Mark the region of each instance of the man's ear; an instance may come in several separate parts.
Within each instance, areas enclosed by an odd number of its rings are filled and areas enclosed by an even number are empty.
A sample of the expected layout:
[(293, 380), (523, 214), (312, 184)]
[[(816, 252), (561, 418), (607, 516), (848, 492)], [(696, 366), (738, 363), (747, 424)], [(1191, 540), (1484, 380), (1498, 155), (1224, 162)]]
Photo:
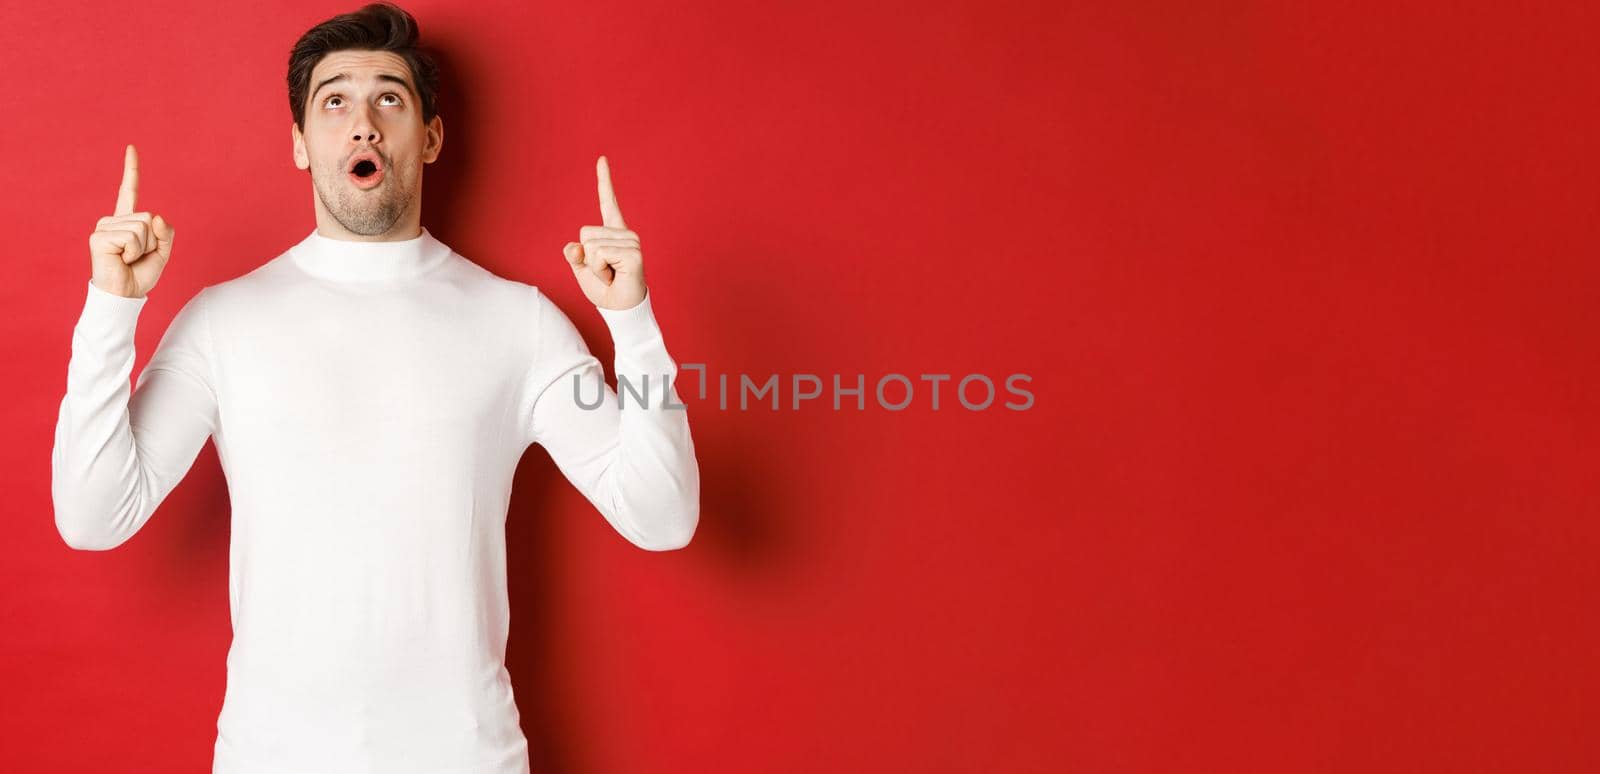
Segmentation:
[(442, 149), (444, 134), (442, 120), (439, 115), (435, 115), (425, 127), (425, 143), (422, 155), (423, 163), (432, 163), (437, 159)]
[(309, 158), (305, 146), (303, 135), (297, 124), (291, 123), (291, 130), (293, 146), (293, 156), (295, 164), (298, 169), (305, 170), (309, 168)]

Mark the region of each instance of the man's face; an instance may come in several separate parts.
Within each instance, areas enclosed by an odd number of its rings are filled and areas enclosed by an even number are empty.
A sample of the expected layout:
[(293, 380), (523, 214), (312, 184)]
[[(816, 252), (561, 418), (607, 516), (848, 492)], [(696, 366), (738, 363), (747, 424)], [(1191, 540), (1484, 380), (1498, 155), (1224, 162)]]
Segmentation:
[[(377, 237), (391, 232), (419, 202), (423, 165), (435, 161), (442, 143), (442, 123), (438, 116), (424, 126), (419, 98), (404, 58), (390, 52), (345, 50), (327, 54), (313, 67), (303, 131), (293, 126), (295, 163), (299, 169), (309, 169), (321, 208), (350, 233)], [(373, 160), (371, 164), (358, 163), (364, 158)], [(370, 172), (364, 178), (356, 172)]]

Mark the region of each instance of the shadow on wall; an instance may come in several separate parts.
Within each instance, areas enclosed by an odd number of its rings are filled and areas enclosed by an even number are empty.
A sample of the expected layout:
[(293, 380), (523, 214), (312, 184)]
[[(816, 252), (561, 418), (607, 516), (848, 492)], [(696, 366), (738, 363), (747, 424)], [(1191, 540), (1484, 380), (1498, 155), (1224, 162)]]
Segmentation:
[(450, 42), (429, 40), (428, 45), (440, 69), (439, 95), (436, 108), (444, 124), (444, 146), (438, 159), (424, 168), (423, 179), (422, 224), (437, 238), (449, 245), (457, 244), (451, 225), (462, 221), (463, 210), (472, 199), (467, 193), (474, 191), (474, 150), (485, 143), (473, 114), (472, 92), (463, 86), (475, 79), (459, 72), (464, 63), (454, 60), (449, 52), (455, 48)]

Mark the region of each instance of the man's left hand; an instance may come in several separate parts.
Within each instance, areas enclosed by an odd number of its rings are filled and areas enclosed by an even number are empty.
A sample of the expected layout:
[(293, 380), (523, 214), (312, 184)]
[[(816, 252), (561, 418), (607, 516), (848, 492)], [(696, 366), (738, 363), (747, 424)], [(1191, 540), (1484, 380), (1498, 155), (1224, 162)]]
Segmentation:
[(638, 234), (626, 228), (612, 185), (607, 159), (602, 154), (597, 161), (598, 192), (603, 225), (581, 227), (579, 241), (566, 243), (563, 252), (587, 298), (598, 307), (615, 310), (623, 310), (639, 305), (646, 295), (642, 264), (642, 253)]

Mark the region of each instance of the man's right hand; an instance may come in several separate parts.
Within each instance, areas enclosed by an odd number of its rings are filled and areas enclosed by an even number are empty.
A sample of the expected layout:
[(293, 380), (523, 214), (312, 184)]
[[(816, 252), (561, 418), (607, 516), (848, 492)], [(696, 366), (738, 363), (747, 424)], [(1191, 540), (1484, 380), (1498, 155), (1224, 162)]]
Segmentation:
[(124, 172), (113, 215), (100, 218), (89, 240), (93, 284), (105, 291), (126, 297), (143, 298), (155, 285), (170, 256), (175, 229), (159, 215), (134, 211), (138, 182), (138, 160), (134, 145), (126, 146)]

